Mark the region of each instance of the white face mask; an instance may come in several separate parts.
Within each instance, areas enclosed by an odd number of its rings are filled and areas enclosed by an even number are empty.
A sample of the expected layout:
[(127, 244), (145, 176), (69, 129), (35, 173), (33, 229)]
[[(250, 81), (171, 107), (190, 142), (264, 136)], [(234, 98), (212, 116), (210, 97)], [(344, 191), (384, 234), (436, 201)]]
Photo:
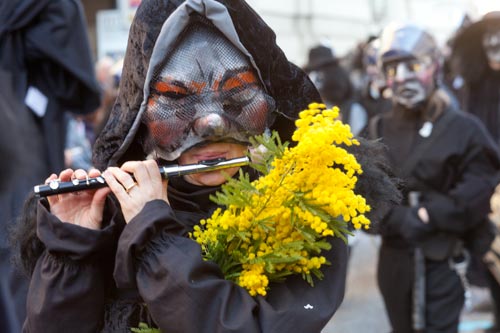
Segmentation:
[(483, 36), (482, 43), (489, 63), (492, 68), (496, 70), (500, 70), (500, 28), (497, 30), (487, 31)]
[(384, 69), (387, 85), (392, 91), (393, 100), (397, 103), (409, 109), (413, 109), (428, 98), (434, 89), (434, 74), (436, 66), (431, 59), (425, 59), (422, 61), (415, 59), (405, 59), (407, 60), (397, 61), (384, 65)]

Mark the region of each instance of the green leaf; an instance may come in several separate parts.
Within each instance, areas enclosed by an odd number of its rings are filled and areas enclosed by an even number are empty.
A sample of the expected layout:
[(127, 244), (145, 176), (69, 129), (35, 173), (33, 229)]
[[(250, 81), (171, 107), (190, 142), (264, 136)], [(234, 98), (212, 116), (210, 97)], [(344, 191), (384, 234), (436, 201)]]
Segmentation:
[(139, 327), (137, 328), (131, 328), (131, 332), (136, 333), (162, 333), (160, 329), (154, 328), (149, 327), (146, 323), (141, 322), (140, 324), (139, 322)]

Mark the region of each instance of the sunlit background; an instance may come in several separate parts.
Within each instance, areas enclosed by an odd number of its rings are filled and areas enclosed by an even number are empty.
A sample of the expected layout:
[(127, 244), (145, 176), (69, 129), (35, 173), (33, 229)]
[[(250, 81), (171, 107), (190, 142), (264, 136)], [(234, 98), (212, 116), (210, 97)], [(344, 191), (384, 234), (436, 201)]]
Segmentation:
[[(489, 11), (500, 10), (500, 0), (333, 0), (248, 0), (248, 2), (276, 32), (278, 42), (289, 58), (298, 65), (303, 65), (307, 60), (307, 52), (310, 47), (320, 43), (327, 44), (333, 48), (338, 56), (344, 56), (369, 36), (378, 34), (385, 25), (393, 21), (409, 21), (422, 25), (433, 33), (442, 46), (460, 25), (466, 15), (472, 20), (476, 20)], [(128, 30), (134, 11), (141, 0), (82, 0), (86, 13), (89, 29), (89, 36), (97, 59), (107, 54), (117, 57), (125, 52)]]

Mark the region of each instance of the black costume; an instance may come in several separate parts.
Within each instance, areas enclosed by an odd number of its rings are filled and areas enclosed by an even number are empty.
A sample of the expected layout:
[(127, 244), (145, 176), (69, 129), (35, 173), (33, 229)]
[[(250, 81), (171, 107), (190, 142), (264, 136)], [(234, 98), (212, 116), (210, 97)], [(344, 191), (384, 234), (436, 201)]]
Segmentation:
[(500, 90), (498, 89), (500, 82), (500, 77), (499, 73), (490, 67), (485, 49), (482, 43), (484, 34), (490, 29), (500, 29), (500, 11), (488, 13), (480, 20), (470, 24), (460, 29), (452, 40), (452, 53), (449, 60), (451, 68), (455, 75), (460, 75), (463, 80), (460, 99), (464, 105), (464, 110), (477, 116), (484, 124), (498, 145), (500, 142), (500, 134), (499, 129), (500, 119), (499, 115), (500, 111)]
[[(23, 202), (33, 185), (45, 177), (53, 170), (61, 170), (64, 166), (64, 151), (66, 131), (64, 112), (68, 111), (84, 114), (94, 111), (99, 105), (99, 87), (95, 78), (94, 71), (83, 12), (80, 1), (16, 0), (0, 0), (0, 115), (2, 147), (1, 152), (2, 162), (0, 196), (0, 332), (20, 332), (25, 313), (25, 301), (28, 283), (13, 267), (7, 238), (8, 232), (21, 210)], [(46, 97), (46, 107), (41, 109), (42, 113), (35, 115), (31, 107), (44, 104), (38, 101), (33, 103), (25, 102), (28, 92), (35, 89)]]
[[(453, 49), (450, 57), (451, 69), (455, 75), (459, 75), (463, 81), (463, 86), (460, 91), (460, 97), (463, 102), (465, 111), (472, 113), (480, 119), (486, 127), (498, 146), (500, 142), (500, 71), (492, 69), (482, 39), (489, 29), (500, 31), (500, 12), (494, 11), (484, 15), (481, 20), (469, 24), (458, 31), (452, 42)], [(480, 262), (480, 271), (486, 278), (494, 305), (494, 316), (495, 326), (489, 331), (494, 332), (500, 331), (500, 284), (485, 266)]]
[[(223, 278), (216, 264), (202, 260), (200, 245), (185, 236), (200, 219), (210, 216), (217, 206), (208, 199), (220, 187), (198, 187), (180, 179), (171, 179), (168, 186), (169, 205), (159, 200), (150, 202), (127, 226), (111, 197), (106, 208), (103, 229), (96, 231), (61, 222), (50, 213), (44, 200), (39, 203), (37, 234), (43, 245), (36, 239), (24, 239), (21, 250), (37, 248), (28, 302), (28, 318), (24, 327), (25, 332), (126, 332), (144, 322), (151, 326), (158, 326), (165, 332), (319, 332), (330, 319), (340, 304), (344, 295), (347, 245), (341, 239), (332, 239), (332, 249), (324, 254), (333, 264), (324, 269), (325, 278), (312, 287), (299, 276), (288, 277), (284, 283), (272, 284), (266, 297), (251, 297), (246, 290)], [(166, 57), (161, 48), (171, 46), (169, 42), (193, 22), (212, 22), (209, 26), (222, 28), (224, 35), (234, 27), (240, 42), (248, 52), (266, 90), (277, 106), (269, 116), (270, 127), (279, 131), (282, 139), (289, 140), (298, 113), (312, 101), (319, 100), (319, 95), (305, 73), (289, 62), (275, 43), (275, 33), (242, 1), (189, 0), (185, 1), (150, 0), (142, 2), (134, 18), (120, 88), (120, 94), (106, 127), (96, 142), (94, 153), (95, 165), (101, 169), (133, 159), (146, 159), (140, 139), (146, 129), (139, 119), (147, 96), (143, 96), (144, 88), (148, 89), (150, 77), (146, 73), (148, 68), (153, 71)], [(372, 188), (372, 194), (380, 198), (380, 204), (374, 210), (379, 212), (398, 197), (393, 184), (385, 173), (384, 165), (378, 164), (366, 169), (364, 173), (370, 182), (360, 182), (360, 189)], [(361, 164), (372, 158), (366, 154)], [(164, 24), (174, 30), (161, 29)]]
[[(372, 121), (372, 135), (376, 133), (388, 147), (389, 159), (397, 175), (404, 178), (404, 194), (406, 198), (410, 191), (420, 192), (420, 205), (427, 209), (431, 221), (425, 225), (417, 216), (417, 208), (410, 207), (406, 200), (403, 205), (394, 207), (381, 224), (382, 243), (378, 268), (379, 286), (385, 301), (394, 332), (412, 332), (412, 293), (414, 276), (413, 251), (416, 246), (422, 248), (426, 258), (426, 332), (456, 332), (459, 315), (463, 305), (463, 289), (458, 274), (449, 268), (448, 258), (454, 256), (461, 243), (474, 253), (484, 253), (492, 240), (488, 222), (485, 218), (489, 212), (489, 199), (494, 189), (496, 181), (495, 175), (500, 165), (499, 155), (493, 142), (482, 125), (477, 119), (452, 108), (446, 95), (438, 90), (424, 107), (418, 110), (396, 107), (389, 113), (380, 115)], [(422, 137), (419, 132), (425, 122), (431, 119), (435, 127), (429, 137)], [(411, 168), (406, 162), (414, 158), (419, 155)]]

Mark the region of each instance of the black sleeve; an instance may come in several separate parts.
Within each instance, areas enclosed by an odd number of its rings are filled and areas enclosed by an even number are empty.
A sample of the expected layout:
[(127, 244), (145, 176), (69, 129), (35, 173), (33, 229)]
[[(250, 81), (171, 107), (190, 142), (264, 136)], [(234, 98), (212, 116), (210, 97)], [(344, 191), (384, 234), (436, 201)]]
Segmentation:
[(397, 235), (402, 237), (408, 242), (416, 244), (434, 231), (432, 225), (424, 223), (418, 216), (417, 209), (418, 208), (401, 205), (392, 208), (383, 220), (379, 229), (382, 236), (393, 236)]
[(479, 140), (484, 136), (476, 131), (475, 140), (469, 146), (462, 157), (459, 169), (461, 172), (457, 182), (445, 193), (434, 191), (428, 191), (423, 194), (422, 199), (422, 204), (428, 211), (430, 218), (430, 223), (440, 230), (457, 233), (461, 234), (480, 224), (488, 215), (490, 211), (490, 200), (498, 181), (498, 171), (500, 164), (496, 150), (486, 145), (486, 140)]
[(27, 299), (27, 315), (22, 332), (39, 333), (37, 332), (50, 333), (70, 332), (97, 333), (102, 325), (104, 309), (104, 279), (98, 264), (98, 257), (116, 244), (117, 236), (117, 225), (113, 223), (101, 230), (93, 230), (67, 223), (63, 223), (48, 211), (47, 207), (40, 203), (38, 207), (37, 220), (37, 235), (47, 247), (37, 262), (30, 283)]
[(342, 301), (345, 288), (347, 253), (347, 246), (341, 239), (332, 240), (332, 249), (325, 254), (331, 265), (322, 270), (325, 275), (321, 281), (315, 280), (315, 287), (311, 287), (299, 276), (290, 276), (285, 282), (271, 285), (267, 297), (251, 297), (246, 290), (229, 281), (224, 279), (218, 266), (212, 262), (203, 260), (200, 246), (193, 240), (180, 236), (176, 231), (176, 216), (167, 203), (158, 200), (148, 203), (140, 214), (127, 225), (120, 237), (117, 253), (114, 277), (118, 286), (124, 288), (136, 286), (161, 330), (167, 332), (319, 332), (328, 322)]

